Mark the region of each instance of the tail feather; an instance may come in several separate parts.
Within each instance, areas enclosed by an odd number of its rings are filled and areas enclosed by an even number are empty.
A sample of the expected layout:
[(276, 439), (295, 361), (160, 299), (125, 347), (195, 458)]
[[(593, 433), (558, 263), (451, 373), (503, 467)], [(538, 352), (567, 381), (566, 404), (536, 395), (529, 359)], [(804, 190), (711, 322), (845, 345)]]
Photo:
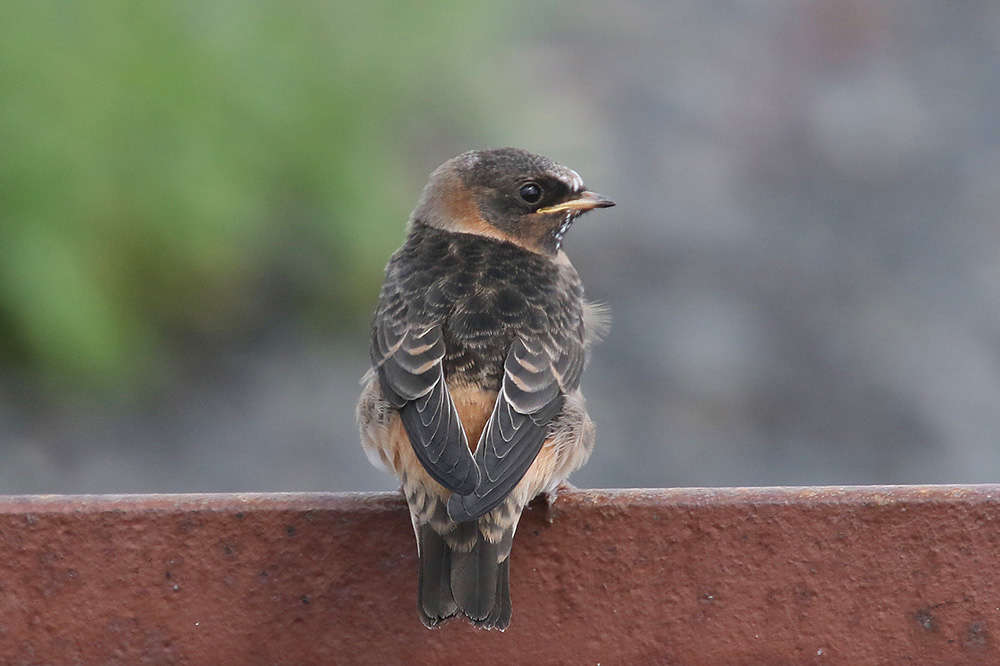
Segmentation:
[(418, 595), (418, 612), (424, 625), (431, 628), (460, 613), (465, 616), (477, 627), (504, 630), (510, 625), (511, 605), (509, 590), (509, 563), (510, 539), (508, 535), (498, 543), (491, 543), (478, 531), (476, 522), (458, 524), (454, 532), (441, 536), (428, 524), (418, 525), (420, 568)]
[(500, 563), (497, 579), (497, 584), (494, 608), (482, 626), (489, 628), (496, 628), (503, 630), (509, 626), (511, 615), (511, 604), (509, 590), (509, 557)]
[(424, 625), (430, 628), (455, 615), (458, 608), (451, 591), (451, 550), (443, 538), (428, 525), (424, 524), (418, 527), (419, 540), (420, 568), (418, 587), (418, 612)]
[(496, 597), (499, 574), (499, 564), (496, 545), (479, 538), (470, 552), (452, 551), (451, 588), (456, 601), (466, 616), (478, 626), (484, 625), (496, 606)]

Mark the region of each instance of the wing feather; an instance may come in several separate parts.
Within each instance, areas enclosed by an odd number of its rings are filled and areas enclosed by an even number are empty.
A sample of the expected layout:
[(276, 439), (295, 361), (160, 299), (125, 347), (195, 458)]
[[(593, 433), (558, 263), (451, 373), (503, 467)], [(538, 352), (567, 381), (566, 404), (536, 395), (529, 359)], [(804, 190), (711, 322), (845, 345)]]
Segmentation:
[[(549, 424), (563, 408), (566, 393), (575, 389), (579, 382), (578, 366), (582, 366), (584, 352), (582, 343), (567, 342), (556, 355), (540, 343), (525, 342), (522, 338), (515, 338), (505, 360), (503, 380), (494, 409), (478, 443), (474, 458), (482, 477), (474, 492), (453, 494), (447, 507), (452, 520), (462, 522), (473, 520), (487, 513), (501, 503), (520, 481), (533, 463), (544, 443)], [(573, 382), (569, 387), (566, 383), (567, 378)], [(565, 374), (557, 372), (560, 367)]]
[(374, 338), (373, 359), (385, 398), (399, 411), (403, 425), (415, 454), (428, 474), (450, 491), (461, 494), (472, 492), (479, 480), (479, 471), (470, 451), (462, 423), (445, 381), (442, 362), (445, 355), (445, 347), (440, 327), (430, 326), (419, 328), (402, 322), (394, 326), (387, 318), (377, 318)]

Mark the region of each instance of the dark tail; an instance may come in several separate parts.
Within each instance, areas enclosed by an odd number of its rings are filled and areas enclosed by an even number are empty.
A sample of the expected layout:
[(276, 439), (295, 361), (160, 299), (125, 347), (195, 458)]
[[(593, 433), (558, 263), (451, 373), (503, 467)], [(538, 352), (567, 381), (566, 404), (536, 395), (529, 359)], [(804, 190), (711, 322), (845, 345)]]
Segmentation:
[(429, 628), (433, 628), (443, 621), (455, 615), (458, 609), (451, 591), (451, 550), (442, 537), (427, 524), (422, 524), (418, 529), (420, 564), (418, 587), (418, 612), (424, 625)]
[(460, 613), (479, 628), (504, 630), (510, 625), (511, 607), (509, 588), (509, 568), (510, 538), (505, 538), (495, 545), (486, 540), (480, 532), (476, 521), (458, 524), (455, 530), (443, 537), (426, 524), (418, 526), (418, 536), (420, 543), (420, 571), (418, 593), (418, 612), (424, 625), (431, 628)]

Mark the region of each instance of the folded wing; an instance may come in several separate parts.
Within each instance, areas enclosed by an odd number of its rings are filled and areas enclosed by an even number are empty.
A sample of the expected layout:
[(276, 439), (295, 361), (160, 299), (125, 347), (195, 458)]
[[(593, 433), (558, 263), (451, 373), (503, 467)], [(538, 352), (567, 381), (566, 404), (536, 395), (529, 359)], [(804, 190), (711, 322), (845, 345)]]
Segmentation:
[(474, 457), (482, 478), (472, 492), (453, 494), (448, 505), (449, 516), (459, 522), (473, 520), (487, 513), (501, 503), (520, 481), (533, 463), (544, 443), (549, 424), (561, 411), (567, 393), (578, 386), (585, 359), (582, 344), (575, 342), (556, 346), (515, 338), (505, 360), (503, 381), (494, 409), (478, 443)]
[(376, 320), (372, 355), (384, 396), (397, 409), (415, 454), (430, 476), (454, 493), (468, 494), (476, 488), (480, 475), (471, 453), (461, 420), (444, 379), (442, 360), (445, 355), (445, 346), (439, 325), (419, 327), (385, 317)]

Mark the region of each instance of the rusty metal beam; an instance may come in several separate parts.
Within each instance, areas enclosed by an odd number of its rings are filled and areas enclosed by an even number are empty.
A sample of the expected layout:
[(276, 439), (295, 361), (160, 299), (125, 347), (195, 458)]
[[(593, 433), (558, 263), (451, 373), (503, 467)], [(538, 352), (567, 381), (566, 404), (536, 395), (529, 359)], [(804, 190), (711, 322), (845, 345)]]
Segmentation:
[(186, 665), (323, 664), (671, 664), (696, 665), (885, 664), (1000, 665), (1000, 486), (937, 487), (794, 488), (574, 491), (560, 497), (550, 517), (541, 503), (527, 510), (515, 540), (512, 568), (513, 624), (505, 634), (479, 631), (458, 621), (432, 632), (421, 627), (414, 610), (416, 577), (413, 537), (402, 499), (394, 494), (0, 497), (0, 664), (182, 664)]

